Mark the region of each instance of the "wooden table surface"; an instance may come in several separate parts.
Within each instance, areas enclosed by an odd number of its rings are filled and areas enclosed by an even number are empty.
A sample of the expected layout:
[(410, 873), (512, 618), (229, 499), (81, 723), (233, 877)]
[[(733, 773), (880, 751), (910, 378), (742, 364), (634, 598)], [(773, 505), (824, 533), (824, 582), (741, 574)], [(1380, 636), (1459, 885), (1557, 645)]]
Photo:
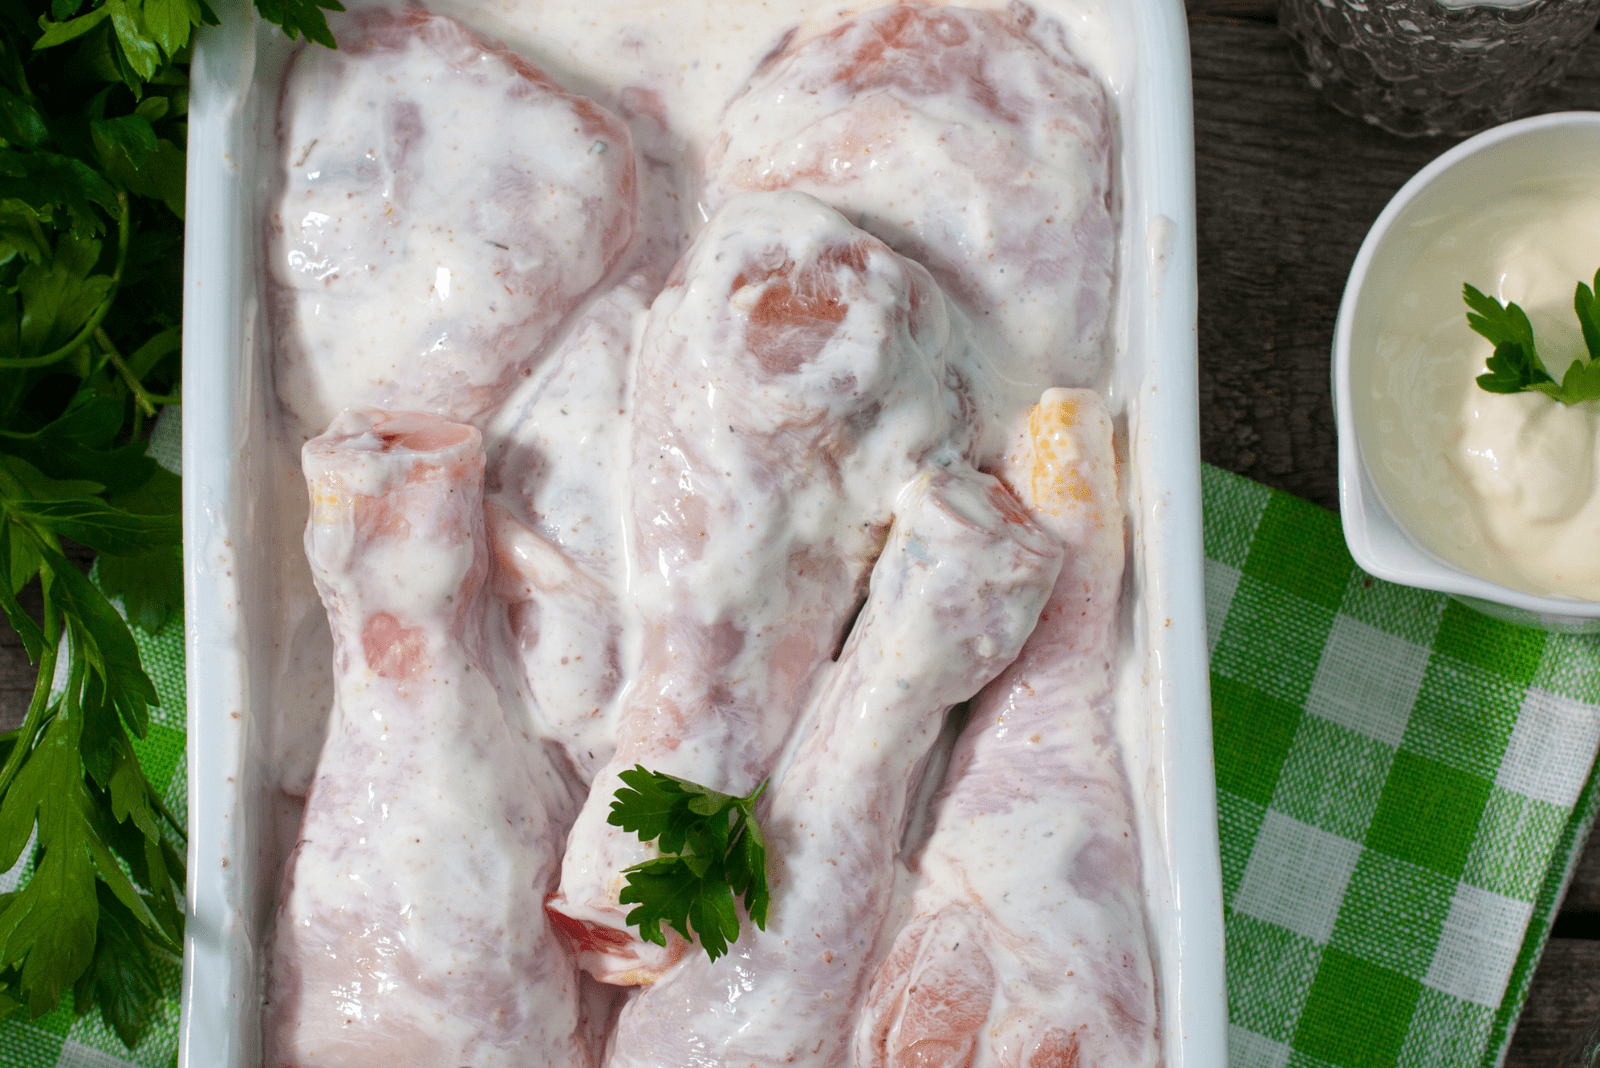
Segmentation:
[[(1329, 351), (1338, 301), (1359, 244), (1386, 202), (1410, 176), (1455, 141), (1398, 139), (1338, 113), (1322, 102), (1293, 64), (1287, 43), (1275, 26), (1273, 0), (1189, 0), (1194, 85), (1200, 297), (1199, 326), (1202, 451), (1204, 460), (1335, 509), (1336, 505), (1335, 433), (1330, 398)], [(1549, 1068), (1600, 1008), (1600, 835), (1599, 831), (1590, 840), (1536, 976), (1506, 1064), (1510, 1068)], [(20, 721), (33, 682), (13, 632), (0, 625), (0, 729)], [(1600, 109), (1600, 40), (1598, 36), (1544, 110)]]
[[(1403, 140), (1340, 114), (1323, 102), (1294, 65), (1288, 42), (1275, 27), (1275, 0), (1188, 0), (1194, 81), (1198, 233), (1200, 386), (1202, 453), (1204, 460), (1334, 509), (1337, 505), (1336, 439), (1330, 393), (1330, 348), (1338, 303), (1360, 243), (1385, 204), (1409, 177), (1458, 141), (1449, 139)], [(1507, 1068), (1551, 1068), (1600, 1009), (1600, 835), (1592, 834), (1536, 975), (1506, 1062)], [(1540, 110), (1600, 109), (1600, 40), (1597, 35), (1566, 80)]]

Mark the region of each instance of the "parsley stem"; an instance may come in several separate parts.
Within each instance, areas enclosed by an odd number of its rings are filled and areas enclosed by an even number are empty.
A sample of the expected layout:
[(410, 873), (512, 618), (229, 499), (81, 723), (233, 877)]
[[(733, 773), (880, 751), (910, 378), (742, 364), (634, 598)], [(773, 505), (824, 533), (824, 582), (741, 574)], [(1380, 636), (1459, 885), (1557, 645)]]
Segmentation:
[(131, 232), (131, 220), (127, 194), (119, 190), (117, 196), (120, 210), (118, 221), (118, 249), (116, 265), (110, 281), (108, 292), (80, 331), (62, 347), (40, 356), (16, 358), (0, 358), (0, 369), (27, 369), (50, 365), (81, 349), (100, 327), (118, 293), (127, 256)]
[(188, 840), (186, 830), (180, 821), (168, 808), (162, 799), (151, 789), (149, 796), (151, 802), (157, 813), (163, 817), (180, 840), (186, 844)]
[(134, 396), (136, 402), (147, 417), (154, 417), (157, 411), (155, 402), (168, 400), (152, 396), (146, 391), (139, 380), (133, 373), (102, 327), (95, 330), (95, 338), (112, 364), (116, 368)]

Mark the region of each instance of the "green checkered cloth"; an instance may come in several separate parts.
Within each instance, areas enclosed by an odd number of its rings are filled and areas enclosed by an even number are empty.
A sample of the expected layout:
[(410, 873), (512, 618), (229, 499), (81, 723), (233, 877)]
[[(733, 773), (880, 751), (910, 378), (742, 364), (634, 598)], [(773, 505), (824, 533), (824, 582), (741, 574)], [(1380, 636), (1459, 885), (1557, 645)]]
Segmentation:
[(1446, 597), (1377, 581), (1354, 567), (1333, 513), (1222, 471), (1207, 468), (1204, 473), (1206, 596), (1223, 875), (1231, 1068), (1492, 1068), (1502, 1060), (1557, 907), (1600, 800), (1591, 772), (1600, 735), (1600, 640), (1554, 635), (1489, 619)]
[[(169, 1001), (140, 1047), (131, 1054), (105, 1025), (96, 1009), (77, 1019), (70, 994), (54, 1012), (30, 1022), (11, 1020), (0, 1022), (0, 1068), (170, 1068), (175, 1064), (178, 1045), (179, 1006), (176, 1000)], [(137, 627), (130, 628), (159, 697), (159, 706), (151, 711), (151, 724), (147, 737), (133, 744), (149, 780), (175, 815), (187, 821), (187, 780), (184, 629), (182, 618), (173, 618), (154, 636)], [(181, 414), (177, 405), (165, 408), (154, 430), (149, 453), (174, 473), (179, 471)], [(31, 847), (24, 851), (25, 862), (0, 876), (0, 892), (14, 890), (31, 872)], [(178, 969), (173, 965), (168, 974), (168, 988), (176, 991)], [(57, 685), (65, 687), (64, 673), (58, 672)]]
[[(1600, 798), (1589, 776), (1600, 733), (1600, 642), (1532, 631), (1490, 620), (1438, 595), (1378, 583), (1353, 567), (1332, 514), (1213, 468), (1204, 472), (1206, 576), (1226, 918), (1232, 1068), (1492, 1067), (1501, 1059), (1559, 901)], [(94, 1012), (75, 1020), (69, 1006), (37, 1021), (0, 1023), (0, 1068), (170, 1068), (177, 1049), (178, 1006), (171, 1002), (149, 1037), (131, 1057)], [(154, 637), (134, 631), (162, 701), (148, 738), (137, 746), (146, 770), (176, 814), (186, 812), (184, 669), (181, 620)], [(176, 468), (175, 412), (153, 451)], [(26, 869), (0, 876), (0, 890), (16, 885)]]

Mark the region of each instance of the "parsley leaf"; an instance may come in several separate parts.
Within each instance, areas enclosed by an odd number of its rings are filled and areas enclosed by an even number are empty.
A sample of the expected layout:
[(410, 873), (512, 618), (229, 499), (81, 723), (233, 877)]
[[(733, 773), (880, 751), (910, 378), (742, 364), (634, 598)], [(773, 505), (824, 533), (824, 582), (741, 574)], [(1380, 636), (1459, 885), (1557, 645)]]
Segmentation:
[(298, 33), (304, 35), (307, 40), (332, 48), (337, 47), (322, 10), (343, 11), (344, 7), (336, 0), (255, 0), (256, 7), (264, 19), (281, 27), (285, 34), (294, 39)]
[[(97, 484), (109, 495), (130, 493), (146, 485), (160, 468), (146, 454), (147, 444), (141, 440), (119, 445), (118, 436), (126, 416), (124, 405), (103, 394), (85, 391), (76, 394), (57, 418), (36, 430), (25, 432), (0, 428), (0, 454), (8, 454), (26, 462), (30, 467), (48, 477), (49, 482), (32, 486), (35, 493), (49, 493), (48, 485), (71, 486), (76, 483)], [(81, 485), (74, 493), (84, 492)]]
[(80, 1016), (96, 1004), (106, 1025), (130, 1049), (135, 1047), (148, 1031), (163, 994), (157, 963), (163, 954), (144, 937), (142, 929), (132, 912), (101, 884), (98, 894), (99, 915), (96, 941), (90, 965), (77, 982), (75, 988), (75, 1006)]
[[(120, 598), (127, 619), (154, 634), (182, 605), (182, 552), (175, 539), (171, 545), (122, 555), (102, 554), (96, 563), (102, 588), (109, 598)], [(181, 483), (179, 477), (157, 466), (150, 478), (135, 491), (109, 498), (114, 504), (134, 514), (176, 518), (181, 510)]]
[[(12, 562), (0, 599), (41, 669), (26, 718), (7, 740), (0, 776), (0, 864), (13, 865), (30, 838), (35, 838), (33, 872), (26, 885), (0, 903), (0, 992), (35, 1017), (52, 1010), (70, 988), (81, 998), (121, 976), (121, 993), (101, 1010), (125, 1041), (143, 1034), (157, 1003), (138, 990), (150, 953), (181, 955), (182, 915), (178, 897), (184, 867), (167, 835), (177, 828), (138, 764), (130, 735), (143, 737), (156, 696), (125, 621), (102, 593), (64, 557), (58, 538), (68, 530), (86, 543), (111, 551), (146, 553), (177, 543), (175, 514), (121, 508), (99, 496), (94, 482), (52, 479), (18, 456), (0, 455), (0, 557)], [(43, 626), (32, 621), (16, 602), (15, 592), (32, 573), (38, 576), (46, 605)], [(64, 692), (52, 697), (50, 684), (58, 659), (66, 659), (68, 676)], [(138, 928), (137, 951), (122, 933), (101, 926), (122, 918)], [(130, 503), (163, 498), (163, 491), (128, 494)], [(100, 904), (107, 893), (118, 909)]]
[[(75, 692), (52, 718), (30, 758), (15, 777), (0, 808), (0, 860), (14, 865), (36, 825), (39, 836), (33, 875), (0, 913), (0, 966), (20, 969), (19, 989), (34, 1016), (49, 1012), (92, 960), (98, 909), (95, 893), (94, 862), (88, 847), (87, 813), (89, 801), (77, 758), (83, 715)], [(84, 679), (79, 671), (68, 686), (74, 692)]]
[(1532, 327), (1524, 311), (1516, 303), (1503, 304), (1468, 284), (1463, 287), (1464, 300), (1470, 309), (1467, 318), (1470, 328), (1496, 346), (1493, 354), (1486, 360), (1486, 373), (1477, 377), (1478, 386), (1488, 392), (1507, 394), (1538, 391), (1566, 405), (1600, 398), (1600, 301), (1595, 292), (1600, 289), (1600, 271), (1596, 272), (1593, 288), (1581, 282), (1576, 286), (1574, 305), (1589, 356), (1572, 361), (1559, 383), (1546, 370), (1536, 348)]
[(722, 956), (741, 931), (734, 898), (742, 896), (747, 914), (764, 931), (770, 902), (765, 865), (765, 843), (753, 810), (767, 783), (743, 797), (724, 794), (692, 782), (637, 766), (619, 775), (625, 785), (617, 790), (607, 822), (648, 841), (657, 841), (661, 856), (624, 869), (626, 884), (619, 897), (620, 903), (637, 905), (626, 917), (644, 940), (665, 946), (664, 923), (688, 941), (696, 936), (711, 960)]

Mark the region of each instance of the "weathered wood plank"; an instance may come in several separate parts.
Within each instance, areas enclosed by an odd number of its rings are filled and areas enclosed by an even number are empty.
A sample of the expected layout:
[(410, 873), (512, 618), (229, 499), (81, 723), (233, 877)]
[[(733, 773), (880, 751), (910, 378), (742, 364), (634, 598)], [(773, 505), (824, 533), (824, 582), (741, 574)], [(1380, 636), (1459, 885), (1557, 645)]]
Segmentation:
[(1593, 915), (1600, 921), (1600, 821), (1596, 822), (1574, 874), (1563, 903), (1563, 911)]
[(1224, 20), (1276, 21), (1277, 0), (1186, 0), (1186, 10), (1190, 21)]
[(1336, 506), (1336, 444), (1329, 378), (1329, 353), (1337, 309), (1350, 266), (1370, 224), (1405, 180), (1454, 142), (1408, 141), (1385, 135), (1328, 107), (1293, 64), (1286, 40), (1271, 23), (1195, 23), (1190, 25), (1194, 74), (1200, 305), (1199, 319), (1202, 455), (1207, 461), (1332, 508)]
[[(28, 660), (19, 635), (7, 622), (0, 620), (0, 732), (19, 726), (24, 716), (34, 687), (35, 673)], [(32, 584), (23, 591), (21, 598), (25, 610), (36, 619), (40, 618), (41, 609), (37, 586)]]
[(1562, 938), (1550, 940), (1534, 976), (1527, 1001), (1505, 1061), (1504, 1068), (1563, 1068), (1561, 1059), (1600, 1015), (1600, 941)]

